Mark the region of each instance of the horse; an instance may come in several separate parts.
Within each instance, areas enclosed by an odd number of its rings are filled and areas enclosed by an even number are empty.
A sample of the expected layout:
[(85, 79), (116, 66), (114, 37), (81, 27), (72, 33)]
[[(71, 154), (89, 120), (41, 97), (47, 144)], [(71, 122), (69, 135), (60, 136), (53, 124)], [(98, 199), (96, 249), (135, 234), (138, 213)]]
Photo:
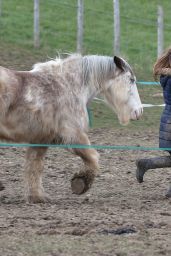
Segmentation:
[[(3, 141), (19, 143), (29, 143), (30, 147), (27, 148), (24, 168), (24, 181), (27, 201), (34, 203), (46, 202), (46, 198), (42, 183), (42, 177), (44, 157), (48, 147), (34, 147), (30, 144), (78, 144), (91, 145), (87, 134), (89, 120), (87, 111), (87, 107), (96, 95), (104, 96), (105, 101), (117, 115), (120, 123), (124, 125), (128, 124), (130, 120), (138, 120), (142, 114), (143, 110), (141, 102), (136, 85), (136, 78), (129, 64), (123, 58), (115, 56), (114, 57), (94, 55), (83, 56), (79, 54), (72, 54), (64, 58), (58, 57), (43, 63), (36, 63), (30, 71), (18, 71), (9, 69), (4, 67), (0, 67), (0, 140)], [(94, 149), (89, 147), (87, 148), (71, 148), (72, 153), (78, 156), (83, 160), (84, 168), (74, 175), (71, 180), (71, 186), (72, 192), (79, 195), (86, 192), (91, 186), (99, 171), (99, 153)], [(3, 184), (0, 182), (0, 190), (4, 189)]]

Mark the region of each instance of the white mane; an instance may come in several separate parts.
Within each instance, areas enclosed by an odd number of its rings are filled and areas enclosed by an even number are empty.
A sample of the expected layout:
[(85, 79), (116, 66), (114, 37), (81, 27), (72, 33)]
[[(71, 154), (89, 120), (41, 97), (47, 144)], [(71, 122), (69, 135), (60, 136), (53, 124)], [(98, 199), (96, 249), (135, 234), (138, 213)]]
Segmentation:
[(89, 84), (93, 83), (97, 89), (98, 89), (103, 82), (114, 74), (114, 71), (115, 65), (112, 57), (102, 56), (95, 55), (91, 55), (89, 56), (85, 56), (82, 58), (83, 74), (83, 79), (85, 84)]
[(66, 58), (62, 59), (60, 56), (52, 60), (42, 63), (38, 63), (33, 66), (32, 72), (36, 71), (43, 72), (53, 72), (54, 74), (55, 69), (58, 73), (59, 69), (61, 71), (69, 68), (70, 70), (74, 67), (74, 63), (73, 65), (74, 62), (82, 73), (83, 77), (83, 83), (87, 85), (90, 84), (94, 84), (95, 88), (99, 88), (101, 84), (113, 74), (115, 66), (114, 62), (112, 57), (104, 56), (92, 55), (82, 56), (79, 54), (71, 54)]
[(42, 72), (49, 71), (47, 72), (52, 71), (53, 73), (54, 69), (57, 69), (62, 66), (62, 62), (63, 62), (61, 58), (56, 58), (56, 59), (41, 63), (37, 63), (33, 65), (33, 69), (30, 71), (39, 71), (41, 72), (42, 70)]

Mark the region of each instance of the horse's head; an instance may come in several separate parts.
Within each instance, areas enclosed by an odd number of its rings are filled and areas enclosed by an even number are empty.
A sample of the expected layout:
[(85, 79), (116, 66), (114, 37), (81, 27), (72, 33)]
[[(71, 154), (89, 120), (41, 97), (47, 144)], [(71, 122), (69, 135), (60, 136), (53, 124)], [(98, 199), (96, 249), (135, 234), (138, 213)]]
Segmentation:
[(116, 113), (121, 124), (125, 125), (129, 123), (130, 120), (138, 120), (142, 114), (143, 110), (140, 98), (138, 92), (136, 84), (136, 78), (131, 68), (127, 62), (121, 58), (115, 56), (114, 59), (115, 69), (113, 73), (112, 77), (107, 83), (105, 87), (106, 88), (103, 92), (106, 100), (108, 104)]

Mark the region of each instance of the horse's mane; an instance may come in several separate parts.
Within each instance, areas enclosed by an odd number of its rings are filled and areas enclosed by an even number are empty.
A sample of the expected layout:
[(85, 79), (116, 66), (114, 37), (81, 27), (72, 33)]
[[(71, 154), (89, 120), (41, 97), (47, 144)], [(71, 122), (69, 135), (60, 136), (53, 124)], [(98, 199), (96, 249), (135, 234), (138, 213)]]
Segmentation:
[(114, 62), (112, 57), (104, 56), (93, 55), (90, 55), (82, 57), (83, 78), (84, 83), (87, 84), (93, 83), (97, 88), (108, 78), (112, 76), (112, 72), (114, 71)]
[(45, 62), (39, 63), (34, 64), (32, 70), (33, 71), (41, 71), (39, 72), (44, 71), (44, 72), (46, 71), (50, 71), (50, 70), (58, 67), (62, 65), (62, 59), (58, 58), (56, 58), (56, 59)]
[(114, 69), (115, 65), (112, 57), (95, 55), (89, 55), (83, 56), (80, 54), (71, 54), (66, 57), (67, 58), (63, 58), (60, 56), (56, 57), (56, 58), (46, 62), (42, 63), (38, 63), (34, 65), (32, 71), (39, 71), (46, 72), (46, 71), (50, 72), (54, 72), (54, 69), (59, 70), (61, 71), (69, 68), (71, 70), (77, 64), (78, 72), (82, 72), (83, 83), (86, 85), (91, 84), (95, 84), (93, 85), (97, 88), (107, 79), (112, 76)]

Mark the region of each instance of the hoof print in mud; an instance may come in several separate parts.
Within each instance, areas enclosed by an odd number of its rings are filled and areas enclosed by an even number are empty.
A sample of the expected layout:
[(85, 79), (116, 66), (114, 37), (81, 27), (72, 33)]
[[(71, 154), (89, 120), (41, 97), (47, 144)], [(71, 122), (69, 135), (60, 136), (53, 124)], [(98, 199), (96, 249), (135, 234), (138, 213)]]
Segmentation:
[(88, 184), (86, 177), (82, 176), (83, 177), (73, 177), (73, 179), (71, 181), (71, 185), (72, 191), (74, 194), (78, 194), (79, 195), (84, 193), (89, 189), (90, 185), (91, 184)]
[(117, 235), (130, 234), (138, 232), (133, 228), (129, 227), (121, 227), (115, 230), (113, 228), (112, 230), (104, 229), (99, 232), (100, 233), (104, 235), (108, 235), (110, 234)]

